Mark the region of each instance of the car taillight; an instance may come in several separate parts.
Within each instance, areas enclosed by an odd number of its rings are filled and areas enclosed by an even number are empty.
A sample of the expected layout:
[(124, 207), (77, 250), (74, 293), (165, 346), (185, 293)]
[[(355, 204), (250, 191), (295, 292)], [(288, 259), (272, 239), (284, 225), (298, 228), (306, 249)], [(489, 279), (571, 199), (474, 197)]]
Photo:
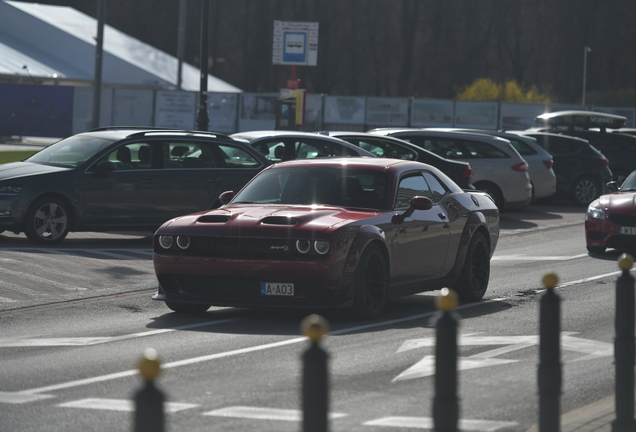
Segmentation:
[(605, 166), (608, 166), (609, 164), (609, 160), (607, 158), (603, 157), (602, 156), (601, 161)]
[(525, 162), (521, 163), (520, 163), (511, 167), (513, 170), (523, 172), (527, 172), (528, 170), (528, 164)]
[(469, 178), (471, 177), (473, 173), (472, 171), (473, 171), (471, 167), (467, 167), (462, 176), (464, 178)]
[(553, 159), (543, 160), (544, 165), (549, 169), (553, 167)]

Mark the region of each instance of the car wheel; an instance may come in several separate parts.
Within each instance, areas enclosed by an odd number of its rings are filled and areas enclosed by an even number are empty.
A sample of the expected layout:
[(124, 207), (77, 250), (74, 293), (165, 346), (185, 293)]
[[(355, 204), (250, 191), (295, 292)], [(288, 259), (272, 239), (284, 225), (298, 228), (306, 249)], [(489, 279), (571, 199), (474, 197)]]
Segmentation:
[(587, 246), (587, 251), (592, 254), (602, 254), (606, 251), (606, 247), (598, 246)]
[(495, 205), (500, 209), (498, 210), (503, 211), (504, 202), (502, 193), (496, 185), (489, 183), (479, 183), (473, 186), (478, 190), (484, 191), (489, 194), (493, 198)]
[(27, 213), (24, 231), (28, 239), (35, 243), (49, 245), (57, 244), (64, 240), (69, 231), (70, 225), (70, 212), (67, 205), (60, 199), (53, 197), (44, 197), (37, 200), (32, 204)]
[(384, 308), (387, 302), (389, 279), (388, 265), (385, 257), (378, 246), (374, 245), (370, 245), (364, 251), (358, 264), (354, 278), (354, 310), (357, 316), (362, 318), (369, 319), (378, 317)]
[(174, 302), (166, 301), (165, 303), (168, 308), (175, 312), (180, 313), (189, 314), (204, 313), (209, 309), (210, 305), (194, 303), (186, 303)]
[(456, 284), (455, 290), (458, 294), (459, 299), (463, 302), (472, 302), (481, 300), (485, 294), (489, 283), (490, 265), (490, 249), (487, 241), (484, 235), (480, 232), (476, 232), (471, 239), (461, 274)]
[(600, 188), (598, 182), (593, 178), (589, 176), (584, 176), (577, 179), (572, 186), (570, 193), (570, 199), (573, 204), (582, 206), (587, 205), (590, 203), (600, 195)]

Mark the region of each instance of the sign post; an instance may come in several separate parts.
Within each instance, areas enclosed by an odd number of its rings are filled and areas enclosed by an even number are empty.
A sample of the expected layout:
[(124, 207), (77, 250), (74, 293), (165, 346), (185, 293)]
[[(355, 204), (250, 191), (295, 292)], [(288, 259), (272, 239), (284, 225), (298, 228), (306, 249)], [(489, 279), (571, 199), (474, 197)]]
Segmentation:
[(297, 77), (297, 66), (317, 66), (318, 34), (319, 23), (309, 22), (298, 22), (274, 21), (273, 54), (272, 60), (274, 65), (292, 65), (292, 71), (291, 78), (287, 80), (287, 87), (281, 90), (280, 103), (277, 118), (276, 129), (295, 129), (304, 124), (306, 90), (301, 89), (300, 81)]

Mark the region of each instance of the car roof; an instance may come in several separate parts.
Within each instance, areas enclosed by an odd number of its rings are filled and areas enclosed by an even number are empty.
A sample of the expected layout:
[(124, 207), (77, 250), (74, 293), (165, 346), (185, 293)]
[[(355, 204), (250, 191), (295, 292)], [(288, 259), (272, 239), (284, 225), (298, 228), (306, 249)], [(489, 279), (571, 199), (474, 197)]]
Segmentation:
[(222, 138), (228, 140), (233, 140), (229, 135), (212, 131), (183, 130), (171, 128), (145, 127), (123, 126), (110, 126), (93, 129), (82, 133), (84, 134), (99, 135), (107, 138), (120, 139), (148, 136), (148, 137), (167, 136), (198, 137), (196, 138)]
[(586, 129), (594, 127), (607, 128), (619, 128), (624, 126), (626, 121), (626, 117), (607, 113), (581, 110), (567, 110), (545, 113), (540, 115), (535, 118), (535, 122), (551, 127), (573, 127)]
[(575, 140), (584, 143), (589, 144), (589, 141), (582, 138), (569, 135), (566, 135), (558, 133), (547, 132), (531, 129), (523, 131), (509, 131), (512, 133), (523, 135), (528, 135), (545, 136), (549, 137), (551, 136), (568, 139)]
[(338, 167), (345, 166), (356, 169), (372, 169), (385, 170), (391, 167), (399, 166), (407, 168), (420, 169), (429, 167), (434, 168), (432, 166), (415, 161), (409, 161), (400, 159), (386, 158), (379, 158), (375, 157), (369, 158), (335, 158), (313, 159), (297, 159), (274, 164), (273, 167), (299, 167), (303, 168), (308, 166), (331, 167)]

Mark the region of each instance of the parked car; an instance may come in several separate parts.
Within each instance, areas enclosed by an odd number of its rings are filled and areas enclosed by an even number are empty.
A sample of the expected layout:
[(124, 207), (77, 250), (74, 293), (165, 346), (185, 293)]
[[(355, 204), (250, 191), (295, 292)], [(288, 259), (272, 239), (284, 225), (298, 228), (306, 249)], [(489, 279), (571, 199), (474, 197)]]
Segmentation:
[(24, 161), (0, 165), (0, 231), (24, 232), (31, 241), (41, 244), (58, 244), (72, 231), (154, 230), (173, 217), (219, 206), (218, 197), (223, 190), (242, 188), (256, 173), (272, 163), (246, 144), (224, 135), (211, 132), (134, 128), (122, 128), (103, 128), (71, 136), (49, 146)]
[(585, 234), (587, 250), (591, 253), (603, 253), (608, 248), (613, 248), (633, 253), (636, 249), (636, 208), (634, 204), (636, 200), (636, 171), (633, 171), (619, 188), (616, 182), (607, 183), (611, 193), (603, 195), (589, 205), (585, 220)]
[(330, 157), (375, 157), (375, 155), (345, 141), (316, 133), (280, 130), (265, 130), (261, 131), (240, 132), (230, 135), (232, 138), (245, 141), (272, 162), (278, 162), (297, 159), (308, 159)]
[(529, 137), (503, 131), (499, 131), (475, 129), (464, 129), (456, 128), (450, 129), (428, 128), (424, 130), (442, 130), (478, 133), (482, 133), (499, 137), (508, 140), (521, 156), (528, 164), (528, 172), (532, 186), (532, 199), (537, 199), (548, 198), (556, 193), (556, 176), (552, 168), (553, 164), (553, 159), (551, 154), (538, 144), (534, 138)]
[(463, 301), (475, 301), (482, 298), (488, 286), (491, 257), (497, 244), (499, 232), (499, 211), (486, 193), (478, 191), (464, 191), (437, 168), (417, 162), (382, 158), (335, 158), (291, 161), (272, 165), (260, 173), (238, 193), (229, 191), (220, 196), (225, 205), (217, 209), (168, 220), (155, 234), (153, 260), (160, 291), (152, 297), (177, 312), (203, 312), (213, 305), (255, 307), (352, 307), (360, 317), (377, 317), (389, 298), (453, 286)]
[(325, 131), (319, 133), (329, 136), (335, 137), (341, 139), (357, 146), (372, 153), (378, 157), (384, 157), (408, 160), (413, 160), (432, 165), (439, 169), (447, 175), (461, 187), (465, 189), (474, 189), (471, 183), (472, 169), (469, 163), (455, 160), (446, 159), (436, 154), (415, 145), (399, 139), (387, 136), (381, 136), (363, 132), (341, 131)]
[(496, 204), (501, 211), (510, 210), (521, 210), (528, 206), (532, 198), (532, 188), (528, 171), (528, 164), (511, 145), (507, 140), (489, 135), (464, 132), (436, 131), (420, 129), (396, 128), (381, 128), (368, 131), (375, 134), (392, 136), (410, 142), (445, 158), (469, 162), (473, 170), (472, 183), (476, 189), (487, 191), (494, 199)]
[(557, 183), (557, 195), (565, 198), (576, 205), (587, 205), (603, 193), (605, 183), (611, 180), (612, 173), (608, 166), (609, 162), (607, 158), (587, 141), (582, 139), (565, 135), (541, 132), (525, 131), (520, 131), (515, 133), (535, 138), (537, 143), (548, 151), (553, 157), (553, 169), (556, 175)]
[(602, 153), (609, 161), (609, 167), (613, 174), (613, 179), (621, 184), (636, 166), (636, 137), (628, 133), (616, 132), (610, 132), (625, 125), (626, 117), (598, 112), (582, 111), (558, 111), (544, 114), (537, 117), (536, 121), (544, 126), (540, 130), (553, 133), (559, 133), (584, 139)]

